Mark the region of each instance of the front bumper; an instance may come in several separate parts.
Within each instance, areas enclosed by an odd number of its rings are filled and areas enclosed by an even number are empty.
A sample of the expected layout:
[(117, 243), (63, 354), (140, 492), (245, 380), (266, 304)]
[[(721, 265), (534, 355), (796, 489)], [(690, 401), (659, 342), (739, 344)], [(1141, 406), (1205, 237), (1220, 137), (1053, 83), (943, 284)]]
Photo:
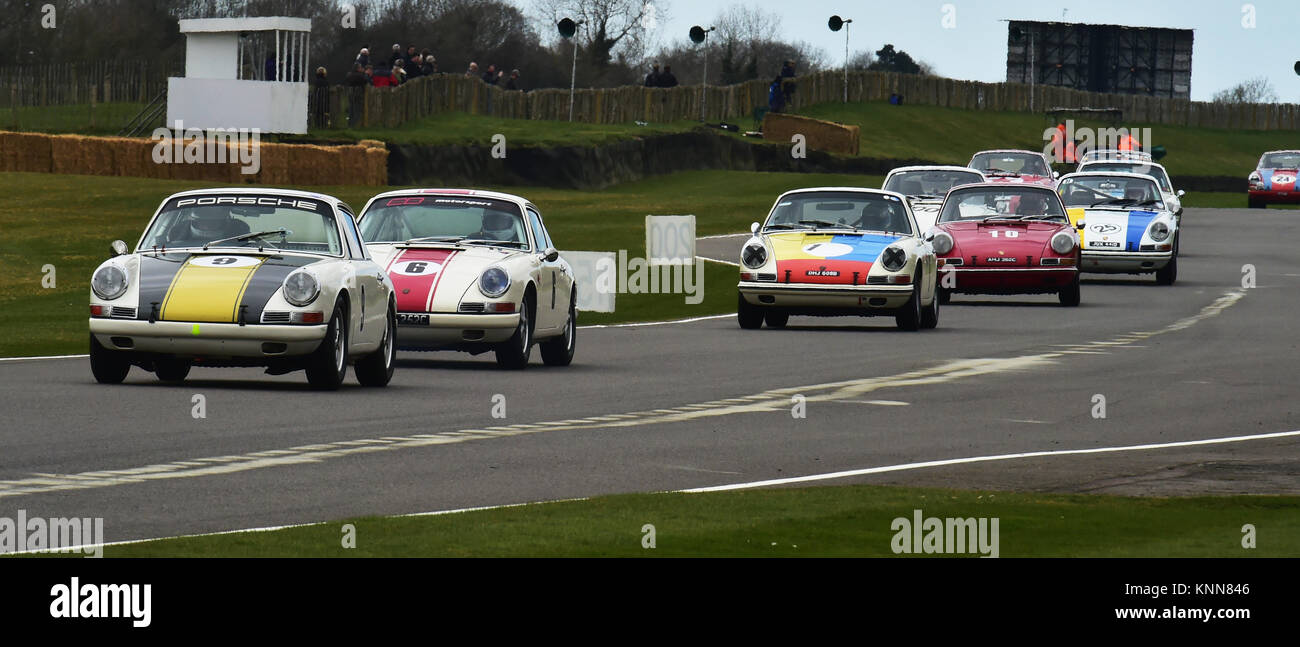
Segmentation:
[(504, 342), (510, 339), (519, 324), (519, 313), (497, 314), (423, 313), (429, 315), (428, 325), (399, 325), (396, 339), (399, 347), (406, 349), (437, 349), (469, 344), (488, 344)]
[(1071, 285), (1076, 281), (1079, 271), (1075, 266), (1052, 266), (1028, 268), (976, 267), (947, 266), (939, 271), (940, 285), (944, 284), (944, 273), (951, 271), (956, 285), (950, 292), (972, 294), (1010, 294), (1053, 293)]
[(1300, 189), (1284, 192), (1269, 190), (1249, 190), (1248, 195), (1250, 200), (1260, 203), (1281, 204), (1295, 204), (1300, 203)]
[(328, 325), (280, 325), (189, 322), (126, 320), (122, 319), (90, 318), (89, 330), (105, 348), (145, 353), (185, 356), (255, 358), (270, 358), (306, 355), (318, 348), (326, 333)]
[(913, 285), (857, 285), (859, 286), (740, 281), (738, 285), (739, 292), (746, 301), (754, 305), (797, 309), (804, 308), (815, 308), (881, 310), (900, 308), (911, 298), (914, 290)]
[(1161, 269), (1170, 262), (1174, 255), (1172, 251), (1166, 252), (1120, 252), (1082, 251), (1081, 271), (1089, 273), (1149, 273)]

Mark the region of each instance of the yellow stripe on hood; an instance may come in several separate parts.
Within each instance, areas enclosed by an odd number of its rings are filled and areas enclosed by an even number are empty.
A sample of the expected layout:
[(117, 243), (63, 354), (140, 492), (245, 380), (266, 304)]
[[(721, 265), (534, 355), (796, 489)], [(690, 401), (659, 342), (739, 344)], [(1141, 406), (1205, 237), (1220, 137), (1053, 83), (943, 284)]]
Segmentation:
[(184, 321), (226, 323), (237, 323), (238, 309), (251, 277), (261, 265), (263, 258), (253, 264), (233, 267), (225, 267), (210, 265), (196, 265), (194, 261), (203, 257), (193, 257), (176, 273), (162, 305), (161, 319), (171, 321)]

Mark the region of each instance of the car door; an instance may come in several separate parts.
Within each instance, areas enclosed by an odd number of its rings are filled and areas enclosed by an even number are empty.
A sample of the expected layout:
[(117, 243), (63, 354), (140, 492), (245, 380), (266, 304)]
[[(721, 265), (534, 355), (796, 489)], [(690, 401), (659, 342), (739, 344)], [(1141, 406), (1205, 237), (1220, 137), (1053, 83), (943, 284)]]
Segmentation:
[(356, 297), (353, 336), (358, 342), (368, 347), (376, 346), (381, 342), (386, 323), (388, 293), (387, 284), (382, 268), (372, 261), (359, 234), (353, 215), (346, 206), (340, 203), (339, 208), (341, 223), (343, 227), (356, 282)]
[(539, 332), (549, 333), (558, 331), (563, 324), (568, 306), (568, 294), (560, 295), (560, 289), (565, 284), (563, 277), (568, 275), (563, 271), (562, 260), (549, 261), (545, 259), (546, 250), (554, 246), (546, 231), (539, 212), (530, 205), (527, 209), (530, 226), (533, 232), (535, 246), (534, 251), (538, 264), (537, 271), (538, 283), (537, 328)]

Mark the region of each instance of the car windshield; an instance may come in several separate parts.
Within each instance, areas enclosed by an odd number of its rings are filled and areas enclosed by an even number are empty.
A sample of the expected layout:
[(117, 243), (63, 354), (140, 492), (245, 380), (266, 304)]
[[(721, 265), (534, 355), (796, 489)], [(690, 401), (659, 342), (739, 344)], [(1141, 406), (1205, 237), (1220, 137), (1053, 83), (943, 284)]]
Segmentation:
[(953, 187), (962, 185), (983, 182), (981, 176), (977, 172), (956, 170), (916, 170), (914, 171), (902, 171), (891, 175), (885, 183), (884, 190), (892, 191), (911, 196), (927, 196), (942, 197)]
[(943, 205), (939, 221), (946, 222), (992, 219), (1066, 221), (1066, 213), (1058, 197), (1048, 189), (1036, 190), (1028, 186), (1000, 185), (995, 187), (958, 188), (949, 193)]
[(521, 249), (530, 249), (526, 228), (520, 208), (515, 204), (505, 200), (472, 196), (447, 196), (430, 195), (382, 198), (373, 202), (360, 218), (361, 234), (368, 243), (425, 242), (461, 242), (503, 245)]
[(211, 194), (170, 198), (142, 239), (141, 249), (188, 247), (263, 247), (341, 256), (342, 250), (333, 209), (326, 201), (293, 196), (236, 194), (228, 195)]
[(871, 193), (826, 191), (799, 193), (784, 196), (773, 209), (764, 229), (844, 229), (885, 232), (912, 235), (913, 229), (905, 205), (897, 196)]
[(1280, 152), (1265, 154), (1262, 158), (1259, 164), (1259, 168), (1288, 169), (1300, 169), (1300, 152)]
[(1079, 176), (1062, 178), (1058, 190), (1066, 207), (1091, 207), (1102, 206), (1160, 208), (1164, 207), (1155, 181), (1147, 177), (1091, 176)]
[(1051, 172), (1041, 156), (1033, 153), (1023, 152), (999, 152), (995, 153), (982, 153), (976, 154), (968, 166), (989, 175), (1005, 174), (1024, 175), (1049, 176)]
[(1096, 163), (1088, 163), (1083, 170), (1098, 172), (1121, 172), (1142, 174), (1154, 178), (1160, 185), (1162, 191), (1168, 192), (1172, 191), (1171, 184), (1165, 171), (1160, 167), (1148, 164), (1119, 162), (1100, 162)]

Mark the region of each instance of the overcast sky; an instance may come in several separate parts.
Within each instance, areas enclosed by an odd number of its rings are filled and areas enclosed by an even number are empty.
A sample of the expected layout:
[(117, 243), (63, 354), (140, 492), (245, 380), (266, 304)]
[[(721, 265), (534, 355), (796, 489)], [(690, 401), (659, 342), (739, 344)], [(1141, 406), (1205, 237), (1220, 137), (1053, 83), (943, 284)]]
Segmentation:
[[(1300, 0), (1255, 0), (1249, 3), (1221, 0), (1082, 0), (1071, 2), (1055, 0), (1009, 1), (977, 0), (788, 0), (752, 0), (746, 4), (779, 15), (786, 39), (808, 41), (824, 49), (829, 63), (842, 64), (844, 53), (843, 33), (830, 32), (825, 22), (832, 14), (851, 19), (850, 50), (875, 50), (887, 42), (931, 64), (938, 73), (946, 77), (993, 82), (1005, 81), (1007, 20), (1047, 20), (1159, 27), (1195, 30), (1191, 90), (1193, 100), (1208, 100), (1213, 93), (1253, 76), (1267, 75), (1282, 102), (1300, 102), (1300, 78), (1292, 68), (1300, 56)], [(656, 28), (662, 44), (684, 39), (691, 25), (705, 25), (736, 0), (648, 0), (667, 5), (668, 18), (659, 20)], [(944, 5), (955, 8), (956, 28), (943, 28)]]

